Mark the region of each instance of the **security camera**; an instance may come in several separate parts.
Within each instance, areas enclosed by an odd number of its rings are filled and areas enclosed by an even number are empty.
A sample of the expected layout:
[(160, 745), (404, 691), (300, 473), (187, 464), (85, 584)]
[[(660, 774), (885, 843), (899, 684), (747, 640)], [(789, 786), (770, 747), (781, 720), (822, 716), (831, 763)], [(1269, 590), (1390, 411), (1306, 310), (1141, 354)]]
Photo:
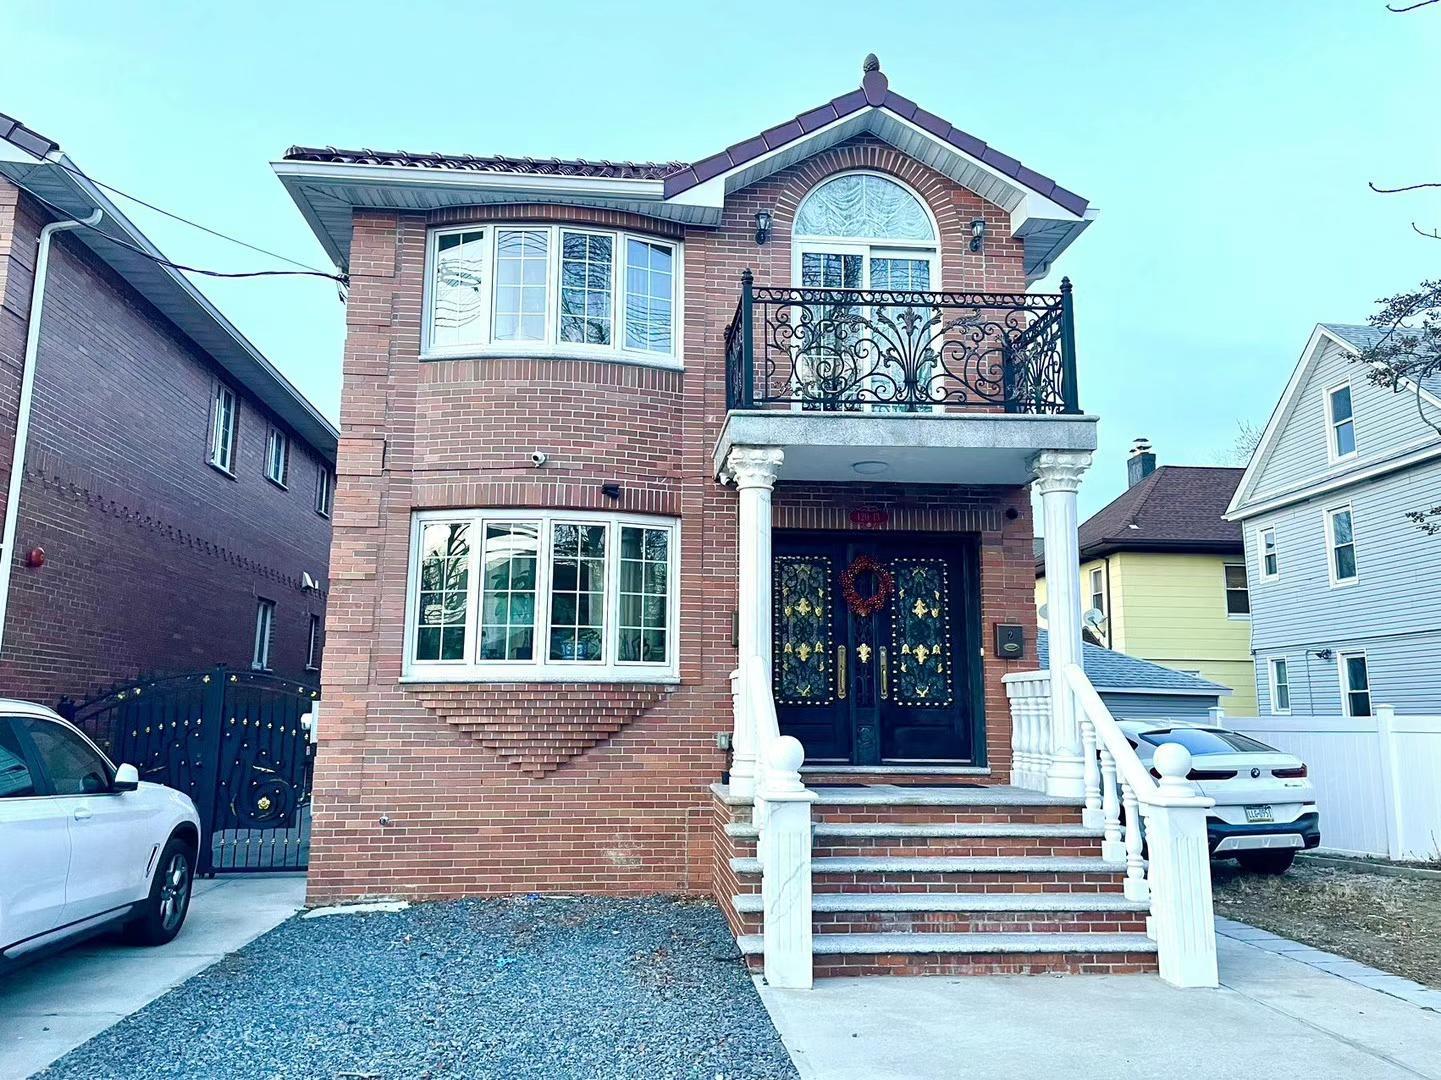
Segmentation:
[(533, 466), (538, 468), (544, 466), (548, 460), (548, 456), (542, 451), (536, 450), (531, 453), (530, 460)]

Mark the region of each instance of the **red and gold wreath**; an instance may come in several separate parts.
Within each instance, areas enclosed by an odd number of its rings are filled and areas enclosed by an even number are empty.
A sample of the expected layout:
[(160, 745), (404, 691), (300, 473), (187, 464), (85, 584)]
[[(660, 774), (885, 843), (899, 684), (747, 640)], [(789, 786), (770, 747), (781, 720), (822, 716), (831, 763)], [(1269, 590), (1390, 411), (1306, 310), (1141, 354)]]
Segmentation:
[[(867, 618), (884, 609), (890, 600), (894, 582), (891, 573), (868, 555), (860, 555), (843, 572), (841, 577), (843, 596), (848, 609), (858, 617)], [(875, 591), (869, 596), (861, 596), (856, 587), (857, 578), (866, 573), (873, 575), (875, 583)]]

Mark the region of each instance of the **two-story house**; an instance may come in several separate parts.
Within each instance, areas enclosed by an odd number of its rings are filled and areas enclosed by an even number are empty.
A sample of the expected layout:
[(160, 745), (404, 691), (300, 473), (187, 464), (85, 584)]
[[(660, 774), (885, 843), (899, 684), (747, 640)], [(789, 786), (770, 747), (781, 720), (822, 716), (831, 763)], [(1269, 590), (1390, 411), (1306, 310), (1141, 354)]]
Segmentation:
[(1433, 424), (1441, 420), (1441, 386), (1402, 386), (1397, 392), (1377, 386), (1355, 357), (1381, 334), (1371, 327), (1325, 324), (1316, 326), (1272, 416), (1227, 513), (1242, 528), (1246, 546), (1258, 699), (1262, 715), (1368, 716), (1379, 703), (1393, 705), (1399, 713), (1441, 713), (1441, 594), (1436, 587), (1441, 545), (1405, 515), (1441, 504), (1441, 438)]
[(195, 672), (221, 663), (312, 684), (318, 679), (323, 641), (334, 461), (339, 433), (53, 141), (0, 114), (0, 477), (5, 493), (0, 589), (0, 694), (53, 704), (63, 696), (78, 701), (136, 676)]
[(1095, 217), (1087, 200), (895, 92), (870, 56), (860, 86), (693, 163), (624, 163), (295, 148), (273, 167), (325, 248), (350, 277), (330, 624), (310, 876), (311, 899), (551, 891), (715, 893), (748, 960), (783, 985), (808, 985), (813, 974), (928, 971), (1135, 971), (1167, 968), (1165, 942), (1209, 941), (1209, 889), (1199, 934), (1147, 937), (1137, 812), (1123, 847), (1114, 755), (1143, 798), (1152, 782), (1112, 723), (1104, 762), (1091, 735), (1105, 719), (1093, 694), (1026, 697), (1028, 787), (1016, 785), (1006, 675), (1035, 671), (1031, 487), (1040, 493), (1054, 594), (1047, 661), (1058, 689), (1082, 676), (1076, 494), (1095, 445), (1095, 419), (1081, 410), (1070, 282), (1032, 291)]
[[(1227, 712), (1254, 716), (1256, 705), (1251, 648), (1251, 612), (1241, 528), (1224, 516), (1244, 470), (1237, 468), (1158, 465), (1150, 442), (1138, 439), (1128, 459), (1127, 490), (1080, 526), (1082, 605), (1088, 616), (1086, 634), (1099, 645), (1220, 683), (1234, 692), (1224, 701)], [(1047, 604), (1045, 560), (1037, 559), (1036, 601), (1044, 624)]]

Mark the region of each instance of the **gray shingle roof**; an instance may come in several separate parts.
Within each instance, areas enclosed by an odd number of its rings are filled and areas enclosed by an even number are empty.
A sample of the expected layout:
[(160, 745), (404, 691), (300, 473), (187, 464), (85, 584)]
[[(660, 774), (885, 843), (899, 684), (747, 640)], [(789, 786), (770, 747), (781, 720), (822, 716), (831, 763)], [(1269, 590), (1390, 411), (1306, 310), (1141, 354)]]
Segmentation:
[[(1369, 325), (1335, 324), (1324, 323), (1320, 325), (1358, 350), (1364, 350), (1378, 345), (1389, 332)], [(1421, 382), (1425, 390), (1433, 394), (1441, 395), (1441, 371), (1431, 373)]]
[[(1228, 688), (1198, 677), (1089, 643), (1083, 643), (1083, 670), (1099, 692), (1109, 689), (1149, 690), (1159, 693), (1174, 692), (1226, 694)], [(1044, 629), (1037, 634), (1037, 654), (1039, 667), (1044, 668), (1048, 665), (1048, 635)]]

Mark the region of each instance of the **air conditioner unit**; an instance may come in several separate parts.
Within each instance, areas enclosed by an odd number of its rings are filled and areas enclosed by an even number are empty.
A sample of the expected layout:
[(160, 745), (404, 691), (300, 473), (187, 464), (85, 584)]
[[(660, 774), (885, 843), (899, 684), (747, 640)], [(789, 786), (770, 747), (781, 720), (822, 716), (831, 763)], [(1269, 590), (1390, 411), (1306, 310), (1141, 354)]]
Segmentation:
[(318, 591), (319, 587), (318, 582), (307, 572), (302, 572), (302, 591)]

